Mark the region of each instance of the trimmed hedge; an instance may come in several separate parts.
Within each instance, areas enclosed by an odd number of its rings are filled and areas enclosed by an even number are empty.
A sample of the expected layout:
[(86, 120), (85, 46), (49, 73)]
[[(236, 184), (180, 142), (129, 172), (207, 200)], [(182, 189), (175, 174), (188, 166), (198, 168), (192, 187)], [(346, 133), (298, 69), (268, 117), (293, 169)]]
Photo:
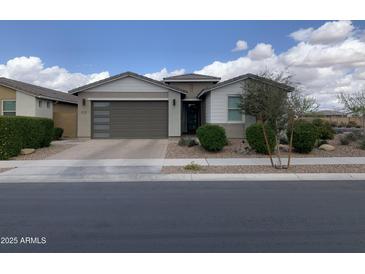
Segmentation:
[[(268, 154), (266, 144), (262, 127), (262, 123), (255, 123), (247, 128), (246, 131), (246, 138), (251, 148), (255, 150), (257, 153)], [(271, 152), (273, 152), (276, 145), (276, 140), (275, 133), (273, 129), (267, 125), (265, 125), (265, 131), (267, 136), (270, 149)]]
[(226, 135), (225, 130), (223, 127), (216, 125), (207, 124), (202, 126), (201, 126), (197, 129), (196, 133), (200, 143), (204, 149), (208, 150), (209, 151), (214, 151), (214, 152), (222, 150), (225, 145), (227, 145), (228, 141)]
[(0, 116), (0, 159), (4, 160), (14, 156), (17, 156), (22, 148), (37, 148), (49, 146), (53, 138), (53, 129), (54, 125), (53, 120), (45, 118), (14, 116), (16, 117)]
[(62, 137), (64, 131), (63, 128), (59, 128), (57, 127), (53, 129), (53, 140), (60, 140)]
[[(318, 132), (316, 126), (309, 122), (303, 120), (299, 120), (294, 123), (293, 134), (293, 146), (295, 150), (296, 151), (300, 153), (308, 153), (312, 151), (318, 138)], [(288, 131), (288, 140), (290, 137), (290, 131)]]

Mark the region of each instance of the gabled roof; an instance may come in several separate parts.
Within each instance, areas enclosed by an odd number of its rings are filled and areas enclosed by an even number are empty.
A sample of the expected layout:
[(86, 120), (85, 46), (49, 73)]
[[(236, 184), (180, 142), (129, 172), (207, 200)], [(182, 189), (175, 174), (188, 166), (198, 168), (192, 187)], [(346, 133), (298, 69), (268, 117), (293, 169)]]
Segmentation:
[(293, 87), (274, 81), (269, 79), (252, 74), (245, 74), (227, 80), (219, 83), (211, 87), (203, 89), (197, 96), (198, 98), (204, 94), (208, 92), (224, 86), (232, 84), (247, 79), (251, 79), (263, 82), (269, 85), (277, 86), (278, 87), (289, 92), (293, 91), (294, 89)]
[(217, 82), (221, 80), (221, 78), (212, 76), (199, 74), (190, 73), (188, 74), (179, 75), (168, 77), (163, 78), (163, 82), (181, 82), (188, 81), (207, 82)]
[(76, 104), (78, 103), (78, 99), (77, 97), (64, 92), (58, 91), (51, 89), (19, 81), (10, 79), (4, 77), (0, 77), (0, 85), (10, 88), (38, 98), (46, 99), (56, 101), (60, 101), (69, 103)]
[(118, 80), (124, 78), (128, 77), (132, 77), (158, 86), (184, 94), (188, 94), (185, 90), (167, 85), (162, 82), (155, 80), (145, 76), (140, 75), (136, 73), (127, 71), (123, 73), (106, 78), (102, 80), (91, 83), (68, 91), (69, 93), (74, 94), (100, 85)]

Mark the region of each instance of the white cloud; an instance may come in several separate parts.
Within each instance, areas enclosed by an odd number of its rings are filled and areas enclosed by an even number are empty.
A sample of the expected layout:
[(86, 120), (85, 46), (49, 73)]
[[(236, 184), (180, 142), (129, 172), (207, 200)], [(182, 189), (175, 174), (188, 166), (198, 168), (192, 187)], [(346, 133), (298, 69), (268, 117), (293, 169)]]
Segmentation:
[(297, 41), (302, 41), (309, 42), (312, 44), (329, 44), (343, 41), (350, 36), (354, 32), (354, 27), (351, 21), (335, 21), (331, 22), (327, 22), (320, 27), (316, 29), (311, 28), (305, 29), (301, 29), (290, 34), (293, 39)]
[(260, 60), (268, 58), (273, 56), (274, 55), (274, 51), (271, 44), (260, 43), (256, 45), (254, 49), (253, 49), (248, 52), (248, 57), (252, 59), (253, 60)]
[(248, 47), (248, 45), (246, 41), (242, 40), (238, 40), (236, 43), (236, 45), (234, 49), (232, 49), (233, 52), (242, 51), (247, 49)]
[(152, 73), (148, 73), (144, 75), (144, 76), (157, 80), (161, 80), (166, 77), (178, 75), (184, 74), (185, 72), (185, 70), (184, 69), (180, 69), (169, 72), (168, 71), (166, 68), (164, 68), (157, 72)]
[[(218, 76), (225, 80), (246, 73), (257, 73), (266, 69), (277, 71), (286, 70), (295, 75), (293, 80), (302, 84), (307, 94), (316, 97), (322, 108), (339, 107), (336, 95), (340, 92), (347, 92), (356, 91), (365, 88), (365, 39), (360, 35), (356, 35), (352, 23), (348, 21), (328, 22), (317, 29), (302, 29), (289, 35), (300, 43), (277, 55), (271, 45), (260, 43), (245, 56), (225, 62), (215, 61), (196, 71), (198, 73)], [(364, 30), (359, 30), (358, 33), (364, 33)]]
[(72, 73), (63, 68), (59, 67), (60, 66), (45, 67), (42, 61), (39, 57), (32, 57), (34, 56), (27, 57), (24, 56), (18, 57), (8, 60), (5, 64), (0, 64), (0, 76), (17, 80), (66, 92), (67, 90), (109, 77), (109, 72), (105, 71), (103, 72), (90, 74)]

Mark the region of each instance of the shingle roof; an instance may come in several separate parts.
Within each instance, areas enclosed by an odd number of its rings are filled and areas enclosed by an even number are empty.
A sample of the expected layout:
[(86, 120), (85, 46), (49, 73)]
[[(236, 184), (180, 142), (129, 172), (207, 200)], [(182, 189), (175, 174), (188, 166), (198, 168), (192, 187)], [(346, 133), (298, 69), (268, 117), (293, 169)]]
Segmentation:
[(211, 91), (220, 87), (221, 87), (237, 82), (247, 79), (252, 79), (264, 82), (270, 85), (278, 86), (279, 87), (289, 92), (293, 91), (294, 89), (293, 87), (277, 82), (269, 79), (252, 74), (245, 74), (227, 80), (219, 83), (211, 87), (203, 89), (198, 95), (198, 98), (207, 92)]
[(118, 79), (123, 78), (130, 76), (144, 81), (149, 82), (158, 86), (166, 88), (180, 93), (187, 94), (187, 91), (184, 90), (176, 87), (172, 87), (164, 83), (145, 76), (140, 75), (136, 73), (127, 71), (123, 73), (106, 78), (102, 80), (97, 81), (68, 91), (68, 92), (72, 94), (80, 92), (87, 89), (101, 85), (105, 83), (111, 82)]
[(56, 101), (60, 101), (75, 104), (79, 103), (78, 102), (78, 98), (75, 96), (64, 92), (58, 91), (27, 83), (3, 77), (0, 77), (0, 85), (5, 86), (12, 89), (34, 96), (38, 98), (42, 98)]
[(197, 74), (192, 73), (188, 74), (178, 75), (174, 76), (162, 78), (164, 82), (175, 81), (189, 81), (187, 80), (208, 81), (216, 82), (220, 81), (221, 78), (207, 75)]

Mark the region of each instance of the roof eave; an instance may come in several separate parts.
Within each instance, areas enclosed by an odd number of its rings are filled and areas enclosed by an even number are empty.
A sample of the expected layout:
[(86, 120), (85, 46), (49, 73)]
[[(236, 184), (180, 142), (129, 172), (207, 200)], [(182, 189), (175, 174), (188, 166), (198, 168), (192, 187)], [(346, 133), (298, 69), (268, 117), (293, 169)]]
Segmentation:
[(69, 94), (75, 94), (86, 90), (92, 88), (108, 83), (121, 79), (128, 77), (132, 77), (136, 79), (139, 79), (164, 88), (177, 92), (184, 94), (188, 94), (186, 93), (188, 92), (168, 86), (166, 84), (156, 81), (158, 80), (151, 79), (145, 76), (139, 75), (135, 73), (130, 72), (126, 72), (121, 74), (113, 76), (97, 82), (93, 83), (68, 91)]

